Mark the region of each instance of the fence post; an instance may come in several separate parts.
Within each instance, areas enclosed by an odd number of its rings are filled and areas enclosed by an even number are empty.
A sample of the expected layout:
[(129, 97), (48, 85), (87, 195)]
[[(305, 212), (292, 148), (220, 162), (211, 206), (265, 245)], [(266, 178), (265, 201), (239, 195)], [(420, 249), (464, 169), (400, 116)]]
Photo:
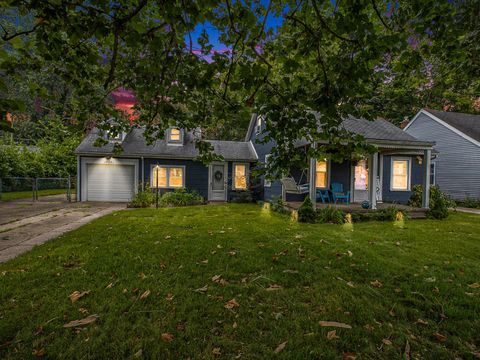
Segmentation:
[(67, 195), (67, 199), (70, 203), (71, 201), (71, 180), (70, 175), (68, 175), (68, 180)]

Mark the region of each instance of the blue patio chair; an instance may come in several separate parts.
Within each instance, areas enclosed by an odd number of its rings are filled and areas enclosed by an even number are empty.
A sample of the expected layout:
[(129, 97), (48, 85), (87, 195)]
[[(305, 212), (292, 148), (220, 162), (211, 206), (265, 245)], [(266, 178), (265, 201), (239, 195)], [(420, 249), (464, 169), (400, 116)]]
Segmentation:
[(340, 200), (341, 201), (345, 200), (346, 204), (349, 205), (350, 195), (350, 191), (344, 192), (343, 188), (343, 184), (339, 183), (332, 183), (331, 186), (334, 203), (336, 203)]
[(329, 190), (316, 189), (316, 195), (317, 201), (320, 200), (323, 204), (332, 202), (331, 201), (330, 198), (330, 194)]

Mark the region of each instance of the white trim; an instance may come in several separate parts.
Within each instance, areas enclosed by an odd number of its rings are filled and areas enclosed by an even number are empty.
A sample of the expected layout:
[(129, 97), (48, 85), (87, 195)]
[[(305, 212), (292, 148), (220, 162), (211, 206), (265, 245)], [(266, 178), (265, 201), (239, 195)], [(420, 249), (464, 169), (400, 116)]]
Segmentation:
[(186, 166), (184, 165), (178, 165), (170, 164), (166, 165), (157, 163), (155, 164), (151, 164), (150, 167), (150, 188), (153, 189), (158, 189), (154, 186), (153, 181), (153, 169), (157, 166), (161, 168), (181, 168), (183, 169), (182, 178), (182, 186), (180, 187), (176, 187), (170, 186), (170, 170), (168, 170), (166, 176), (167, 182), (167, 186), (159, 186), (158, 188), (161, 189), (172, 189), (185, 188), (186, 174)]
[[(212, 169), (213, 165), (223, 165), (224, 167), (224, 179), (228, 179), (228, 162), (212, 162), (208, 167), (208, 201), (212, 201)], [(222, 200), (217, 200), (220, 201), (227, 201), (228, 181), (224, 180), (224, 199)]]
[[(410, 157), (405, 157), (393, 156), (391, 157), (390, 168), (390, 191), (395, 192), (404, 192), (411, 191), (411, 187), (412, 167), (412, 158)], [(395, 161), (407, 161), (408, 165), (407, 170), (408, 170), (407, 177), (407, 189), (393, 189), (393, 174), (394, 176), (393, 169), (393, 162)]]
[[(433, 174), (433, 181), (434, 182), (430, 181), (430, 185), (436, 185), (436, 162), (432, 161), (431, 161), (430, 165), (431, 165), (430, 175), (432, 176)], [(433, 173), (432, 171), (433, 168)]]
[(107, 157), (81, 157), (81, 164), (80, 166), (81, 172), (80, 197), (81, 201), (87, 201), (87, 165), (91, 164), (96, 165), (130, 165), (134, 166), (134, 183), (132, 184), (134, 191), (135, 195), (138, 191), (138, 186), (137, 188), (139, 173), (138, 166), (139, 168), (138, 159), (131, 159)]
[(461, 131), (442, 120), (434, 115), (430, 113), (426, 110), (425, 109), (421, 109), (415, 116), (407, 125), (403, 130), (406, 131), (413, 123), (419, 116), (421, 114), (423, 114), (429, 117), (433, 120), (447, 128), (463, 138), (467, 140), (480, 147), (480, 142), (470, 137)]
[(256, 160), (259, 160), (259, 157), (254, 145), (253, 144), (251, 141), (248, 141), (248, 142), (252, 149), (255, 155)]
[[(249, 189), (249, 163), (241, 162), (233, 162), (232, 165), (232, 190), (244, 191)], [(244, 165), (245, 167), (245, 172), (246, 186), (245, 190), (244, 188), (236, 188), (235, 185), (235, 178), (236, 174), (235, 173), (235, 169), (236, 165)]]
[(383, 154), (379, 154), (379, 181), (380, 189), (378, 203), (382, 203), (383, 201), (383, 174), (384, 160), (384, 156)]

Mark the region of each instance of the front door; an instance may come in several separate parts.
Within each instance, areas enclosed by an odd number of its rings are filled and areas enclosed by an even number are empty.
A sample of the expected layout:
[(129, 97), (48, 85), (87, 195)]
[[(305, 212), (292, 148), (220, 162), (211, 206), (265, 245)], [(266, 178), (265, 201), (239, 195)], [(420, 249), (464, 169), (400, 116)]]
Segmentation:
[(369, 186), (368, 162), (365, 158), (365, 160), (360, 160), (354, 168), (354, 196), (353, 201), (358, 203), (363, 201), (368, 200)]
[(210, 165), (210, 188), (209, 195), (210, 193), (209, 200), (212, 201), (226, 201), (227, 187), (227, 172), (228, 172), (226, 163), (214, 163)]

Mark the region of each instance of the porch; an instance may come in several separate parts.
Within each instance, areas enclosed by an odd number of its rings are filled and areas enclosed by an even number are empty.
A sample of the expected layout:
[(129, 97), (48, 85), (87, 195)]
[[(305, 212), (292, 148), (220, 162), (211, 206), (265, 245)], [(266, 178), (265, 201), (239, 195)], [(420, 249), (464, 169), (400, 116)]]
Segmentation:
[[(426, 214), (428, 209), (422, 208), (413, 207), (406, 205), (402, 204), (386, 203), (377, 203), (376, 209), (366, 209), (362, 207), (360, 203), (349, 203), (348, 205), (344, 203), (332, 203), (330, 204), (316, 203), (316, 210), (320, 209), (325, 208), (329, 206), (334, 207), (346, 213), (369, 213), (388, 208), (388, 207), (395, 206), (397, 209), (406, 211), (412, 219), (421, 219), (426, 218)], [(297, 210), (301, 206), (302, 202), (295, 201), (291, 201), (286, 203), (288, 208), (292, 210)]]

